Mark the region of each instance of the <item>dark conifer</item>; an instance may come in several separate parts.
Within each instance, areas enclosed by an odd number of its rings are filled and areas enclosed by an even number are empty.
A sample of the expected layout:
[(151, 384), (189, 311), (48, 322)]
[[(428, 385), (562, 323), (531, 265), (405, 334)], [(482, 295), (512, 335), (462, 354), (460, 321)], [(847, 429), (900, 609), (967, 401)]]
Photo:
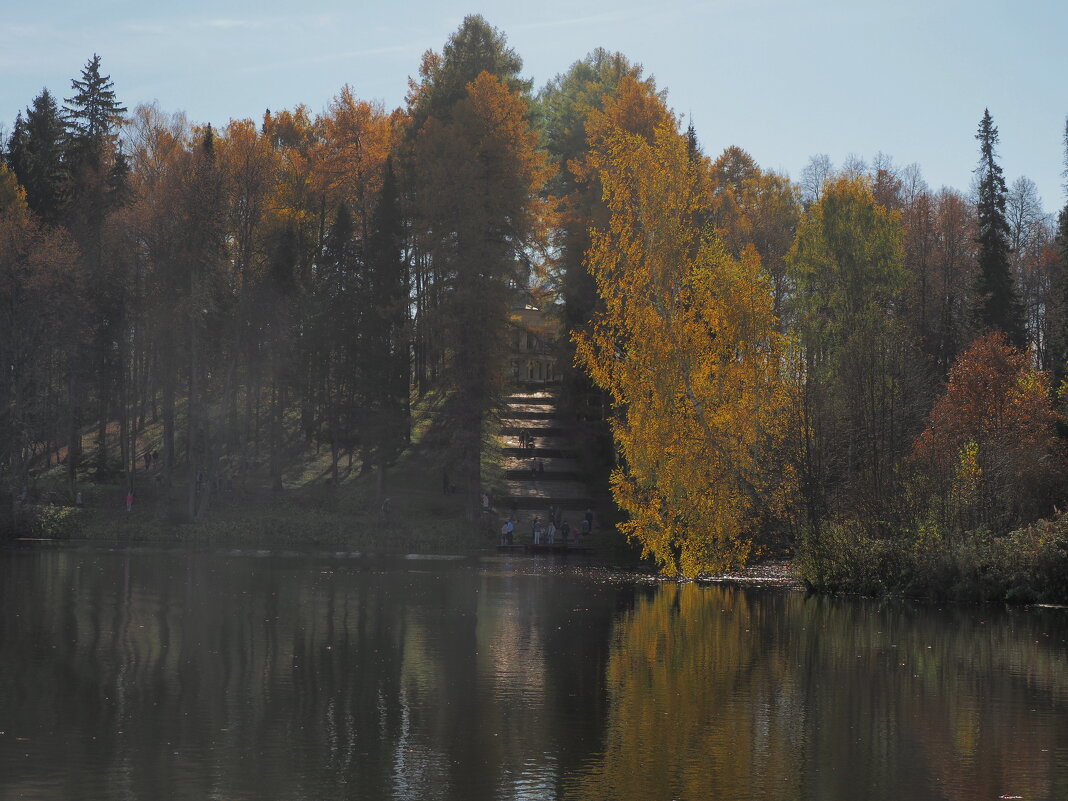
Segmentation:
[(406, 315), (407, 287), (405, 265), (401, 249), (404, 231), (397, 184), (391, 158), (387, 163), (374, 219), (374, 226), (367, 250), (367, 293), (370, 303), (364, 318), (363, 332), (365, 375), (369, 392), (367, 400), (374, 429), (370, 437), (375, 450), (375, 461), (381, 472), (407, 443), (409, 367)]
[(108, 203), (109, 207), (114, 208), (122, 207), (128, 203), (131, 197), (130, 176), (130, 168), (129, 161), (120, 149), (116, 154), (106, 180)]
[(8, 168), (18, 177), (24, 174), (26, 168), (27, 124), (20, 110), (16, 116), (13, 128), (6, 144), (6, 150), (4, 156), (4, 160)]
[(703, 155), (697, 136), (695, 128), (692, 121), (688, 125), (686, 131), (687, 148), (689, 157), (692, 162), (697, 163)]
[(65, 186), (66, 202), (62, 221), (72, 233), (81, 251), (83, 269), (89, 280), (85, 311), (92, 334), (89, 358), (94, 366), (97, 410), (97, 469), (100, 476), (111, 474), (112, 466), (108, 451), (107, 424), (121, 395), (120, 321), (126, 317), (125, 278), (120, 267), (121, 260), (106, 240), (105, 229), (107, 216), (125, 201), (125, 191), (115, 192), (115, 181), (124, 182), (124, 165), (115, 165), (118, 128), (127, 109), (116, 100), (110, 76), (100, 74), (100, 57), (94, 54), (81, 71), (81, 77), (71, 80), (72, 96), (65, 99), (62, 113), (66, 136), (65, 164), (67, 176)]
[(467, 85), (484, 71), (496, 76), (514, 90), (528, 95), (532, 83), (519, 77), (523, 62), (516, 52), (508, 46), (506, 36), (479, 15), (475, 14), (465, 17), (460, 27), (448, 40), (440, 57), (425, 59), (420, 69), (421, 83), (413, 97), (411, 133), (417, 133), (430, 115), (444, 121), (450, 118), (454, 104), (467, 95)]
[(981, 157), (976, 171), (979, 177), (977, 208), (979, 234), (977, 239), (979, 269), (976, 282), (975, 325), (979, 331), (1000, 330), (1006, 333), (1011, 343), (1021, 348), (1026, 346), (1023, 308), (1016, 290), (1009, 260), (1009, 228), (1006, 216), (1006, 200), (1007, 190), (1001, 167), (996, 160), (997, 155), (998, 131), (988, 110), (984, 112), (976, 138), (980, 143)]
[(1068, 203), (1059, 213), (1055, 243), (1056, 253), (1056, 262), (1052, 279), (1052, 284), (1054, 308), (1049, 311), (1054, 318), (1051, 334), (1050, 355), (1054, 386), (1058, 388), (1068, 376)]
[(73, 97), (65, 99), (64, 111), (74, 152), (78, 160), (89, 160), (93, 166), (98, 166), (105, 153), (113, 143), (117, 130), (127, 109), (117, 101), (110, 76), (100, 74), (100, 57), (95, 54), (82, 70), (81, 79), (72, 79)]
[(26, 191), (28, 206), (48, 223), (56, 222), (65, 203), (65, 189), (67, 181), (67, 170), (65, 161), (66, 133), (59, 109), (52, 95), (44, 88), (27, 111), (21, 173), (16, 171), (20, 182)]
[(343, 449), (351, 453), (360, 443), (358, 423), (365, 418), (363, 404), (358, 392), (365, 382), (359, 372), (358, 362), (360, 321), (364, 311), (357, 285), (361, 265), (359, 244), (351, 211), (346, 203), (340, 202), (325, 238), (323, 256), (315, 272), (316, 279), (309, 299), (307, 331), (301, 338), (304, 359), (316, 377), (313, 385), (320, 388), (318, 425), (306, 426), (306, 430), (318, 431), (321, 440), (331, 447), (333, 482), (338, 480), (338, 460)]
[[(1051, 364), (1055, 388), (1059, 387), (1064, 380), (1068, 378), (1068, 201), (1059, 213), (1055, 242), (1056, 260), (1052, 278), (1053, 307), (1050, 311), (1053, 322), (1051, 329)], [(1062, 174), (1066, 181), (1064, 187), (1066, 196), (1068, 196), (1068, 117), (1066, 116), (1064, 136), (1064, 170)]]
[(215, 158), (215, 150), (214, 133), (212, 125), (208, 122), (201, 144), (202, 150), (209, 162), (214, 162)]

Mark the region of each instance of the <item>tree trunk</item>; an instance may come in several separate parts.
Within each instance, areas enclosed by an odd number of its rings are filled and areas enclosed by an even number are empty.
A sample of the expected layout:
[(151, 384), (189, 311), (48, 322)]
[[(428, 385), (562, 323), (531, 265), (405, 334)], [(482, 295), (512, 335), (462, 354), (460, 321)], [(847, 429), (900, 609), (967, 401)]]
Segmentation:
[[(197, 516), (197, 496), (201, 489), (202, 477), (199, 442), (201, 421), (200, 417), (198, 375), (198, 342), (195, 312), (191, 310), (189, 321), (190, 362), (187, 409), (187, 452), (188, 474), (187, 512), (190, 520), (195, 520)], [(195, 286), (192, 277), (190, 283), (190, 298), (196, 298)]]
[(173, 369), (173, 365), (168, 364), (164, 371), (161, 408), (163, 424), (164, 476), (167, 487), (171, 485), (173, 471), (176, 464), (175, 443), (175, 412), (176, 376)]
[(98, 477), (105, 477), (108, 472), (108, 460), (107, 429), (109, 413), (109, 396), (110, 392), (107, 360), (105, 357), (99, 367), (101, 371), (99, 378), (99, 391), (100, 395), (98, 415), (96, 469)]
[(283, 423), (286, 399), (284, 386), (280, 386), (278, 371), (276, 368), (275, 382), (273, 390), (273, 406), (270, 425), (270, 468), (272, 488), (277, 492), (282, 490), (282, 457)]
[(76, 391), (75, 368), (72, 361), (68, 369), (68, 394), (70, 405), (68, 436), (67, 475), (69, 496), (72, 503), (76, 499), (76, 484), (77, 466), (81, 449), (80, 412), (76, 402)]
[(135, 442), (130, 442), (128, 418), (129, 405), (125, 346), (123, 337), (120, 341), (119, 363), (121, 372), (118, 403), (120, 452), (123, 467), (124, 483), (128, 493), (133, 491), (133, 473), (136, 469), (136, 451)]
[(376, 508), (381, 509), (385, 496), (385, 480), (387, 468), (386, 461), (383, 454), (380, 453), (378, 460), (378, 468), (376, 472)]
[(464, 434), (465, 443), (463, 457), (465, 480), (465, 517), (468, 523), (474, 524), (478, 519), (480, 511), (481, 481), (481, 440), (482, 414), (479, 410), (471, 412), (468, 425), (468, 429)]

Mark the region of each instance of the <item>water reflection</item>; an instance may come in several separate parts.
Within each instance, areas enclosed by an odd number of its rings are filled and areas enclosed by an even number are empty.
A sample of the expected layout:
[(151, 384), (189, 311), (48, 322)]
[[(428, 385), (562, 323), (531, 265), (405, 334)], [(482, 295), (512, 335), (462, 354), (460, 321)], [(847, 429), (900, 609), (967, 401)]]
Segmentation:
[(1005, 795), (1034, 799), (1068, 798), (1068, 669), (1065, 612), (1014, 611), (967, 607), (937, 610), (903, 603), (887, 604), (725, 588), (666, 587), (637, 604), (619, 623), (607, 672), (610, 705), (605, 749), (565, 784), (567, 798), (789, 799), (994, 798)]
[(575, 571), (531, 571), (529, 562), (429, 561), (71, 551), (0, 554), (0, 798), (141, 798), (593, 799), (705, 798), (782, 799), (1068, 797), (1068, 613), (1058, 610), (946, 609), (805, 597), (801, 594), (675, 585), (649, 588)]

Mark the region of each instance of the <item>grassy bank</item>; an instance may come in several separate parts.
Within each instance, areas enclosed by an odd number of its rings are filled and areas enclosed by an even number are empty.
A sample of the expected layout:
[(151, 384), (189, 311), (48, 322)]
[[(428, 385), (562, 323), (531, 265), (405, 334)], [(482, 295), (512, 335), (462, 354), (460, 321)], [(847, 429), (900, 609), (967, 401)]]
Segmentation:
[(938, 600), (952, 600), (1019, 603), (1068, 603), (1068, 513), (999, 536), (982, 530), (947, 537), (935, 529), (921, 529), (891, 537), (876, 537), (854, 524), (828, 524), (819, 535), (808, 535), (798, 555), (798, 573), (804, 584), (814, 591), (871, 595), (901, 595)]
[[(436, 398), (426, 397), (414, 409), (412, 443), (386, 472), (381, 498), (376, 471), (344, 456), (335, 477), (329, 448), (316, 446), (299, 435), (299, 420), (292, 420), (285, 446), (282, 490), (272, 490), (267, 457), (248, 459), (246, 469), (221, 476), (207, 506), (193, 521), (188, 514), (189, 474), (179, 466), (171, 476), (171, 486), (166, 488), (163, 467), (157, 463), (147, 468), (141, 457), (133, 474), (134, 500), (132, 511), (126, 511), (126, 479), (117, 471), (102, 477), (93, 465), (93, 431), (84, 434), (85, 468), (78, 473), (76, 489), (82, 498), (82, 507), (74, 507), (64, 463), (37, 464), (26, 502), (0, 520), (0, 538), (181, 543), (243, 547), (325, 547), (351, 550), (447, 552), (492, 546), (497, 525), (494, 514), (471, 525), (465, 518), (462, 495), (443, 492), (443, 474), (448, 468), (434, 428), (439, 406)], [(138, 435), (137, 454), (162, 450), (162, 425), (150, 424)], [(499, 454), (487, 452), (482, 470), (490, 488), (500, 481)], [(118, 452), (117, 428), (108, 450)]]
[(459, 495), (442, 495), (440, 488), (421, 477), (400, 475), (390, 483), (389, 510), (384, 512), (374, 496), (373, 476), (369, 475), (339, 486), (316, 484), (271, 492), (261, 489), (223, 490), (213, 500), (209, 509), (194, 522), (184, 512), (186, 487), (177, 483), (169, 493), (151, 483), (136, 491), (133, 510), (126, 512), (124, 490), (119, 484), (83, 483), (83, 508), (51, 503), (25, 506), (17, 536), (69, 540), (187, 543), (195, 545), (229, 545), (251, 547), (326, 547), (355, 550), (446, 552), (490, 545), (494, 526), (489, 520), (473, 525), (465, 521)]

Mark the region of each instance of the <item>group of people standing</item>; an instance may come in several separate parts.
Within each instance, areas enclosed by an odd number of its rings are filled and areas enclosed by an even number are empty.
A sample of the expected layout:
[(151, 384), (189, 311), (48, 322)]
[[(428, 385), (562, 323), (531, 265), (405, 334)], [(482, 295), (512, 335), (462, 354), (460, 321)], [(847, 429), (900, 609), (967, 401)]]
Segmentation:
[(536, 514), (532, 519), (532, 537), (534, 545), (555, 545), (556, 537), (558, 531), (562, 539), (562, 544), (567, 545), (569, 540), (570, 532), (570, 526), (566, 520), (558, 519), (550, 509), (550, 515), (544, 524)]
[[(534, 545), (555, 545), (558, 535), (564, 546), (570, 545), (573, 531), (570, 524), (563, 516), (563, 508), (552, 506), (544, 522), (538, 514), (533, 515), (531, 521), (531, 537)], [(574, 540), (575, 544), (581, 544), (584, 538), (591, 534), (594, 516), (591, 508), (587, 508)], [(515, 516), (511, 515), (502, 526), (500, 534), (502, 545), (513, 545), (516, 526)]]

